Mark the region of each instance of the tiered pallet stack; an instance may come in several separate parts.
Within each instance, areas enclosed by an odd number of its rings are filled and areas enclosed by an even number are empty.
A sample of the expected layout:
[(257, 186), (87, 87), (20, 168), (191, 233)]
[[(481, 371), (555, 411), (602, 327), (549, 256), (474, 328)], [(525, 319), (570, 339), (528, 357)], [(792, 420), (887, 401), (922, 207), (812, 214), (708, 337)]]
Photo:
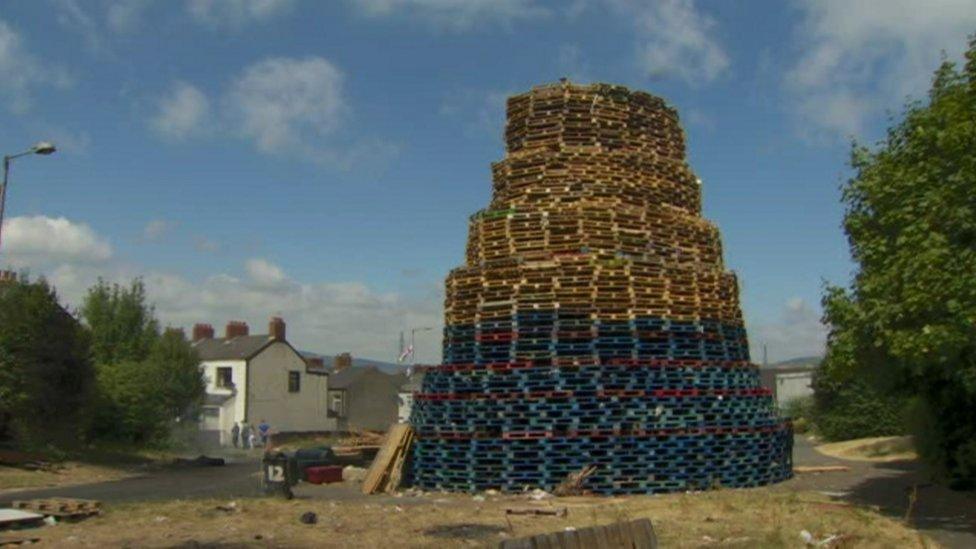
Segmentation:
[(700, 183), (685, 162), (684, 138), (676, 113), (659, 98), (617, 86), (562, 83), (539, 87), (508, 100), (507, 158), (493, 165), (493, 199), (488, 208), (470, 217), (466, 263), (447, 277), (444, 365), (428, 370), (410, 418), (415, 430), (414, 479), (423, 488), (457, 490), (553, 488), (573, 472), (594, 464), (598, 466), (583, 487), (598, 493), (649, 493), (706, 488), (755, 486), (779, 481), (791, 476), (792, 429), (777, 414), (769, 392), (760, 386), (757, 368), (750, 362), (735, 276), (723, 267), (719, 230), (701, 217)]

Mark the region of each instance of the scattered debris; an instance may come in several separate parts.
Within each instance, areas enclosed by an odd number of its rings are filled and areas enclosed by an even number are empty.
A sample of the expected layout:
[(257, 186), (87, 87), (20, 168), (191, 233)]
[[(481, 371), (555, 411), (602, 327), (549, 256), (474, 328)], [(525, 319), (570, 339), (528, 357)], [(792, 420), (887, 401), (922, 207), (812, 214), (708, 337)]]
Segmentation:
[(541, 489), (537, 488), (528, 493), (528, 498), (534, 500), (538, 501), (554, 497), (552, 494)]
[(564, 517), (568, 515), (568, 507), (539, 508), (531, 507), (533, 508), (506, 508), (506, 515), (522, 515), (545, 516), (551, 516)]
[(168, 517), (159, 515), (161, 516), (157, 516), (153, 518), (154, 522), (159, 523), (167, 522), (169, 519)]
[(373, 461), (363, 480), (362, 492), (368, 495), (383, 491), (390, 493), (395, 492), (400, 483), (404, 464), (408, 456), (414, 438), (413, 431), (410, 425), (405, 423), (397, 423), (390, 428), (380, 450)]
[(228, 512), (232, 512), (239, 511), (238, 505), (236, 501), (233, 501), (225, 505), (220, 505), (216, 506), (216, 509), (221, 511)]
[(306, 512), (301, 515), (300, 520), (301, 523), (311, 525), (317, 523), (317, 514), (313, 512)]
[(489, 489), (485, 491), (485, 495), (490, 496), (494, 496), (499, 495), (500, 491), (493, 489)]
[(569, 474), (553, 491), (554, 495), (559, 496), (581, 495), (584, 492), (582, 486), (583, 482), (596, 471), (597, 465), (590, 465), (578, 471)]
[(831, 535), (819, 540), (808, 531), (806, 530), (801, 530), (799, 536), (806, 546), (817, 547), (829, 547), (833, 544), (838, 543), (846, 539), (849, 536), (836, 534)]
[(11, 528), (18, 528), (38, 526), (42, 523), (45, 515), (34, 512), (26, 511), (18, 509), (0, 509), (0, 529)]
[(0, 547), (14, 546), (25, 545), (29, 545), (41, 542), (40, 538), (33, 537), (17, 536), (12, 537), (10, 536), (0, 537)]
[(101, 503), (96, 500), (65, 498), (50, 498), (46, 499), (19, 500), (13, 501), (12, 508), (37, 513), (46, 516), (52, 516), (62, 519), (79, 519), (99, 514), (101, 510)]
[(0, 465), (10, 467), (14, 467), (29, 470), (55, 471), (61, 467), (51, 463), (44, 455), (35, 453), (24, 452), (16, 450), (0, 450)]
[(198, 467), (211, 466), (224, 466), (226, 463), (223, 458), (214, 458), (202, 455), (192, 459), (184, 458), (176, 458), (172, 461), (174, 465), (183, 466), (194, 466)]
[[(658, 545), (657, 539), (650, 520), (645, 518), (627, 522), (620, 522), (608, 525), (576, 529), (568, 529), (558, 532), (502, 541), (498, 546), (501, 549), (533, 549), (539, 547), (566, 548), (573, 547), (624, 547), (646, 549), (656, 549)], [(608, 540), (613, 540), (615, 544), (609, 545)]]
[(486, 500), (485, 496), (481, 495), (474, 495), (472, 499), (477, 502), (483, 502)]
[(343, 480), (343, 469), (341, 466), (332, 465), (328, 466), (321, 466), (307, 467), (305, 470), (305, 477), (308, 482), (312, 484), (322, 484), (340, 482)]
[(848, 466), (838, 465), (832, 466), (795, 466), (793, 469), (794, 473), (800, 474), (809, 473), (841, 472), (849, 471), (850, 469)]
[(361, 481), (365, 478), (367, 471), (365, 468), (348, 465), (342, 469), (342, 480), (347, 482), (352, 481)]

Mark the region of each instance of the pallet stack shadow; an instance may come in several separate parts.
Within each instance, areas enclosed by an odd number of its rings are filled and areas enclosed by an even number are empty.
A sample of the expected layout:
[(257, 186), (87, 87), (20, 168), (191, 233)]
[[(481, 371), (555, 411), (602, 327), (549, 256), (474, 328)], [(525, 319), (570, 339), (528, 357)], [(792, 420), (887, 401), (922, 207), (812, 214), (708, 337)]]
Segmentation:
[(701, 217), (701, 184), (685, 162), (684, 138), (676, 112), (655, 96), (605, 84), (581, 85), (563, 82), (537, 88), (507, 100), (506, 159), (493, 164), (493, 195), (490, 207), (470, 217), (466, 264), (447, 276), (443, 364), (428, 370), (413, 409), (415, 482), (423, 488), (470, 491), (492, 488), (515, 492), (528, 486), (552, 489), (570, 473), (592, 464), (598, 467), (583, 487), (598, 493), (653, 493), (697, 489), (756, 486), (780, 481), (791, 476), (792, 428), (778, 416), (768, 390), (761, 388), (756, 367), (750, 363), (735, 275), (724, 268), (718, 228)]

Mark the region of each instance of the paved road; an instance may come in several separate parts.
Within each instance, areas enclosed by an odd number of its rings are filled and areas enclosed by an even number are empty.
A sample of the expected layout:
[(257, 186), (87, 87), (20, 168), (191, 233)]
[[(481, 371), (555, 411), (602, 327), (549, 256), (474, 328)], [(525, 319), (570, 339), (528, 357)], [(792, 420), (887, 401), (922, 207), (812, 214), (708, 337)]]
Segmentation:
[(948, 548), (976, 548), (976, 494), (953, 491), (934, 483), (919, 462), (907, 461), (876, 463), (841, 460), (820, 454), (805, 437), (797, 436), (794, 449), (794, 461), (796, 465), (844, 465), (850, 467), (850, 471), (842, 472), (798, 475), (793, 479), (779, 486), (783, 489), (815, 490), (830, 493), (842, 500), (877, 507), (881, 513), (904, 520), (909, 504), (909, 496), (914, 486), (918, 486), (917, 497), (909, 523)]
[(0, 491), (0, 504), (9, 504), (10, 500), (52, 497), (73, 497), (111, 502), (168, 499), (242, 497), (258, 495), (260, 491), (259, 460), (254, 457), (228, 462), (225, 466), (211, 467), (201, 467), (191, 466), (166, 468), (138, 476), (114, 481), (30, 490)]

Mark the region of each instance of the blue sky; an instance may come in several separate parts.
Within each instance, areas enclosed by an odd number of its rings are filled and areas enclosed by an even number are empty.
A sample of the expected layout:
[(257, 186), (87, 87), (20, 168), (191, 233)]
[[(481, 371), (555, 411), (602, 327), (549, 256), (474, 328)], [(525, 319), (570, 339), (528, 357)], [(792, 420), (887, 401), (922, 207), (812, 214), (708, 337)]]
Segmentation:
[[(55, 156), (17, 159), (12, 175), (0, 263), (48, 276), (71, 305), (98, 276), (115, 281), (143, 275), (164, 324), (179, 325), (242, 318), (263, 334), (268, 315), (284, 314), (293, 341), (310, 350), (391, 359), (399, 330), (441, 325), (442, 277), (463, 260), (467, 217), (490, 199), (490, 163), (503, 157), (504, 97), (562, 77), (624, 84), (662, 96), (678, 108), (688, 135), (690, 165), (704, 181), (705, 214), (722, 229), (727, 264), (739, 274), (753, 349), (767, 341), (772, 360), (816, 353), (823, 343), (818, 304), (823, 279), (842, 284), (851, 274), (838, 199), (851, 137), (872, 144), (883, 134), (887, 113), (898, 113), (907, 96), (922, 97), (942, 50), (956, 59), (976, 26), (976, 2), (971, 0), (877, 1), (812, 0), (731, 2), (679, 0), (179, 0), (9, 0), (0, 5), (0, 147), (9, 154), (45, 138), (61, 147)], [(418, 333), (419, 360), (439, 358), (439, 333)]]

